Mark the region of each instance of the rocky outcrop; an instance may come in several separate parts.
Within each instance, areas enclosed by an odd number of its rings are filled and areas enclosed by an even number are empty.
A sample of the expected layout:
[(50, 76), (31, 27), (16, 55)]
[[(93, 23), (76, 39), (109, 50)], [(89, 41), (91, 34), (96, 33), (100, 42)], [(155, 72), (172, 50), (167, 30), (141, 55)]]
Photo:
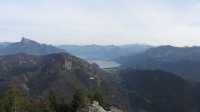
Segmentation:
[(107, 112), (124, 112), (124, 111), (117, 109), (119, 108), (113, 107), (108, 108), (111, 110)]
[(101, 107), (97, 101), (93, 101), (93, 103), (91, 104), (86, 105), (83, 109), (80, 110), (80, 112), (125, 112), (121, 110), (119, 110), (115, 107), (111, 107), (110, 106), (109, 111), (104, 110), (103, 107)]

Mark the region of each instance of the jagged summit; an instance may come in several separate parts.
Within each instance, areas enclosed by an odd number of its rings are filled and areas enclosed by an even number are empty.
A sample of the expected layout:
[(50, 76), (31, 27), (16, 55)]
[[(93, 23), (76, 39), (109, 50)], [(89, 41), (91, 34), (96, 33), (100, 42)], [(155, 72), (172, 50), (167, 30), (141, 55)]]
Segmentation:
[(20, 42), (21, 43), (27, 44), (34, 43), (39, 43), (37, 42), (32, 40), (24, 37), (23, 36)]
[(41, 44), (33, 40), (32, 40), (22, 37), (21, 41), (20, 42), (16, 42), (9, 45), (1, 49), (0, 50), (0, 55), (7, 55), (20, 53), (24, 53), (34, 55), (42, 55), (56, 53), (65, 52), (65, 51), (56, 47), (51, 45)]

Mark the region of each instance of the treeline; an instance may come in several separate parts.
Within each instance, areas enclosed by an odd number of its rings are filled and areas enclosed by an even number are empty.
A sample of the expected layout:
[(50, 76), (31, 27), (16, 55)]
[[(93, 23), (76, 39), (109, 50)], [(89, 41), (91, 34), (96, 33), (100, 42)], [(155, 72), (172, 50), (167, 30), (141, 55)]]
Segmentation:
[(102, 94), (98, 91), (93, 94), (89, 94), (85, 95), (83, 91), (80, 89), (78, 89), (76, 90), (74, 95), (72, 101), (69, 102), (69, 100), (63, 98), (59, 99), (57, 97), (56, 93), (53, 89), (50, 91), (49, 92), (48, 97), (47, 99), (36, 97), (38, 98), (28, 98), (24, 97), (16, 87), (15, 85), (9, 85), (8, 87), (7, 85), (5, 92), (0, 95), (0, 112), (76, 112), (82, 108), (86, 105), (91, 103), (94, 100), (98, 101), (101, 106), (104, 106), (104, 99)]

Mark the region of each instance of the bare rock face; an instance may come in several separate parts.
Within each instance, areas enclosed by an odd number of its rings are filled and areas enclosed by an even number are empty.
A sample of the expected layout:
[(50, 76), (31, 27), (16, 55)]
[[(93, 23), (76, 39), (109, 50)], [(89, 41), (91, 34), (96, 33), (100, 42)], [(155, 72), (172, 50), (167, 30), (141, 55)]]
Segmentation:
[(97, 101), (93, 101), (93, 103), (91, 104), (86, 105), (82, 110), (79, 111), (81, 112), (106, 112), (106, 110), (105, 110), (101, 107)]
[(110, 107), (110, 111), (107, 111), (102, 108), (99, 104), (99, 102), (95, 101), (92, 102), (94, 103), (86, 105), (83, 109), (80, 110), (80, 112), (125, 112), (121, 110), (119, 110), (115, 107)]
[(111, 110), (106, 112), (125, 112), (121, 110), (120, 110), (115, 107), (110, 107), (109, 109)]

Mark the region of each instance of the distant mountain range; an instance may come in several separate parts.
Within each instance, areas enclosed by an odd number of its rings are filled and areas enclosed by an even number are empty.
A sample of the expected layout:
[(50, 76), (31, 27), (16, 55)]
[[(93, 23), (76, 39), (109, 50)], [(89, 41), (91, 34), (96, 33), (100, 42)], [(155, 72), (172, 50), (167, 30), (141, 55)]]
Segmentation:
[(83, 46), (73, 45), (62, 45), (58, 47), (62, 49), (63, 49), (70, 53), (79, 57), (90, 59), (113, 59), (118, 57), (125, 56), (134, 55), (143, 52), (148, 49), (153, 47), (153, 46), (142, 44), (134, 44), (130, 45), (117, 46), (113, 45), (104, 46), (96, 45), (87, 45)]
[(8, 43), (0, 43), (0, 55), (7, 55), (20, 53), (24, 53), (32, 55), (43, 55), (50, 54), (54, 53), (67, 52), (78, 57), (84, 58), (87, 59), (103, 59), (114, 60), (121, 64), (122, 67), (131, 67), (137, 69), (150, 69), (152, 70), (159, 69), (175, 73), (186, 79), (199, 82), (200, 80), (200, 68), (199, 70), (200, 62), (200, 47), (183, 47), (163, 46), (155, 47), (143, 44), (138, 44), (118, 46), (111, 45), (107, 46), (93, 45), (80, 46), (74, 45), (63, 45), (59, 46), (59, 48), (51, 45), (41, 44), (32, 40), (24, 38), (19, 42), (13, 43), (6, 42)]
[(29, 39), (23, 38), (22, 39), (20, 42), (12, 43), (0, 43), (0, 55), (6, 55), (20, 53), (25, 53), (35, 55), (42, 55), (54, 53), (65, 52), (67, 52), (63, 50), (58, 48), (51, 45), (41, 44)]
[(137, 69), (160, 69), (168, 71), (179, 74), (181, 76), (192, 81), (200, 81), (200, 68), (199, 70), (200, 64), (200, 47), (183, 47), (163, 46), (159, 46), (161, 47), (151, 48), (149, 49), (143, 53), (138, 54), (121, 58), (118, 58), (117, 61), (123, 65), (121, 66), (127, 67), (131, 67)]
[(112, 45), (103, 46), (99, 45), (87, 45), (83, 46), (75, 45), (61, 45), (57, 47), (51, 45), (41, 44), (37, 42), (23, 37), (21, 41), (12, 43), (10, 42), (1, 42), (0, 45), (0, 55), (6, 55), (20, 53), (25, 53), (33, 55), (43, 55), (47, 54), (63, 52), (67, 52), (78, 57), (84, 58), (87, 59), (111, 59), (111, 60), (122, 56), (126, 56), (133, 55), (144, 52), (145, 51), (150, 48), (153, 48), (153, 46), (142, 44), (134, 44), (118, 46)]

